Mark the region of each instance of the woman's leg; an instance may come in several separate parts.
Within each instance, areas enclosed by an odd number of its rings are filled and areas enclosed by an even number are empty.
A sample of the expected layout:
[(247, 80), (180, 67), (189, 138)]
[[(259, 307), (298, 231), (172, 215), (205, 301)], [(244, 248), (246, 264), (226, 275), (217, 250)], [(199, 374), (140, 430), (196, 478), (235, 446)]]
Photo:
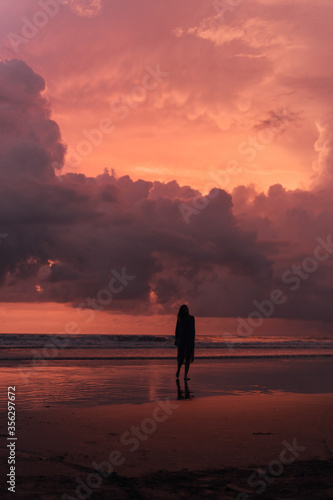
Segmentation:
[(176, 378), (178, 378), (180, 373), (180, 370), (185, 358), (185, 348), (184, 344), (180, 342), (178, 345), (178, 349), (177, 358), (178, 368), (176, 374)]
[(185, 367), (184, 380), (190, 380), (188, 377), (188, 373), (190, 365), (194, 358), (194, 344), (191, 342), (189, 342), (186, 347), (185, 362)]
[(189, 380), (188, 375), (187, 377), (190, 365), (190, 360), (186, 360), (185, 363), (185, 369), (184, 378), (185, 380)]

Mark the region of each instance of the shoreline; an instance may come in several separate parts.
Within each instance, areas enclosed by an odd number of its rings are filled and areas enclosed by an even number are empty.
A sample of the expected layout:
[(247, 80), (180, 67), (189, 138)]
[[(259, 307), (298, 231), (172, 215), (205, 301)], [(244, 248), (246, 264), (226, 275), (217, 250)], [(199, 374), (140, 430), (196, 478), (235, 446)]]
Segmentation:
[[(314, 359), (329, 358), (333, 357), (333, 353), (307, 354), (265, 354), (261, 355), (259, 354), (251, 355), (253, 354), (243, 355), (217, 355), (213, 356), (205, 355), (196, 355), (195, 360), (205, 361), (206, 360), (240, 360), (244, 359), (244, 360), (286, 359)], [(174, 361), (176, 356), (168, 356), (96, 356), (64, 357), (60, 356), (56, 359), (51, 358), (50, 362), (73, 361), (99, 361), (103, 360), (122, 361), (126, 361), (159, 360)], [(37, 359), (34, 355), (29, 357), (24, 357), (0, 358), (0, 362), (15, 361), (33, 361)]]

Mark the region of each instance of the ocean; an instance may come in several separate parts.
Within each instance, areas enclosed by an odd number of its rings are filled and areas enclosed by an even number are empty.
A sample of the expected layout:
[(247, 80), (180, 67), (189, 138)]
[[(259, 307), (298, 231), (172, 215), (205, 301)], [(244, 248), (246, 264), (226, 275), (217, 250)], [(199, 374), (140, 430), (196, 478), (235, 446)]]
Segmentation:
[[(75, 360), (98, 359), (175, 359), (176, 349), (174, 345), (174, 336), (132, 335), (110, 335), (92, 334), (78, 335), (18, 334), (1, 334), (0, 339), (0, 360), (61, 359)], [(333, 339), (325, 337), (315, 338), (253, 336), (244, 338), (220, 335), (208, 336), (196, 336), (196, 359), (283, 358), (333, 357)]]
[(197, 336), (195, 358), (189, 373), (191, 379), (185, 388), (181, 373), (179, 387), (175, 378), (177, 349), (174, 345), (174, 336), (127, 335), (76, 335), (4, 334), (0, 337), (0, 406), (6, 406), (7, 386), (16, 386), (17, 396), (17, 410), (24, 410), (60, 406), (69, 408), (74, 407), (120, 404), (139, 404), (159, 399), (199, 398), (217, 395), (273, 394), (278, 392), (301, 393), (333, 393), (332, 359), (333, 353), (333, 340), (329, 338), (253, 337), (244, 338), (216, 336)]

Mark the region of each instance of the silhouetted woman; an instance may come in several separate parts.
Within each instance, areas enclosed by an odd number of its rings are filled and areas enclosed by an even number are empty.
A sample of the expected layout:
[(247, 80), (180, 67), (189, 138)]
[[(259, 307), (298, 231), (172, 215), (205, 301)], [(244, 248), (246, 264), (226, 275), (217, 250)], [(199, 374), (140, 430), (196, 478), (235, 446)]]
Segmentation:
[(195, 326), (195, 320), (194, 316), (190, 315), (187, 305), (182, 305), (180, 308), (178, 313), (175, 334), (175, 344), (178, 348), (178, 353), (177, 357), (178, 367), (176, 375), (176, 378), (179, 378), (180, 370), (183, 363), (185, 362), (185, 369), (184, 380), (190, 380), (187, 376), (189, 371), (190, 363), (194, 361)]

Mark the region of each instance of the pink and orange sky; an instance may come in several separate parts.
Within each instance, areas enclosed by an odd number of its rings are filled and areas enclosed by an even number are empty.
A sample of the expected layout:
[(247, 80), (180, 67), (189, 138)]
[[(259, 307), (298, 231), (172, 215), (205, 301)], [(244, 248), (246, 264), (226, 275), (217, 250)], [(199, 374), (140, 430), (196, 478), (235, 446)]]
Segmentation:
[[(93, 320), (82, 330), (94, 333), (136, 332), (169, 333), (179, 304), (187, 301), (206, 333), (235, 328), (235, 317), (246, 317), (257, 308), (254, 303), (270, 299), (272, 290), (280, 289), (286, 298), (284, 304), (275, 304), (271, 317), (322, 324), (325, 332), (333, 319), (330, 241), (333, 219), (332, 182), (332, 35), (333, 3), (328, 0), (220, 0), (216, 1), (50, 0), (3, 0), (0, 9), (1, 60), (0, 65), (1, 125), (0, 129), (1, 191), (0, 234), (0, 268), (1, 332), (61, 331), (61, 325), (78, 316), (78, 308), (87, 307), (87, 299), (101, 298)], [(109, 282), (125, 268), (132, 280)], [(327, 244), (316, 251), (319, 239)]]

